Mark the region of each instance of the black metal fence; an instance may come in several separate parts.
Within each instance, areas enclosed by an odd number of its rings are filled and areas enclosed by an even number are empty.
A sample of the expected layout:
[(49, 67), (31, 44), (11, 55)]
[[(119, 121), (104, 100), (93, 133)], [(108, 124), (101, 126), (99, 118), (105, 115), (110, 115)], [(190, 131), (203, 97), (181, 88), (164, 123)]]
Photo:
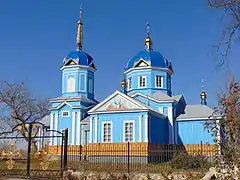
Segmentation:
[[(4, 132), (0, 133), (0, 176), (6, 176), (29, 177), (33, 178), (52, 177), (57, 178), (62, 177), (63, 171), (66, 167), (67, 163), (66, 154), (67, 144), (67, 140), (68, 128), (63, 132), (52, 130), (48, 127), (43, 124), (39, 122), (33, 122), (29, 123), (23, 123), (19, 124), (14, 127), (9, 131)], [(49, 151), (49, 142), (58, 142), (60, 145), (60, 153), (56, 154)]]
[(135, 172), (133, 171), (149, 172), (172, 171), (172, 172), (183, 171), (194, 172), (201, 171), (205, 171), (210, 167), (214, 165), (216, 155), (218, 151), (215, 145), (202, 144), (198, 145), (151, 145), (131, 143), (124, 143), (120, 144), (99, 144), (84, 146), (68, 146), (68, 167), (75, 169), (87, 170), (102, 171), (114, 171)]

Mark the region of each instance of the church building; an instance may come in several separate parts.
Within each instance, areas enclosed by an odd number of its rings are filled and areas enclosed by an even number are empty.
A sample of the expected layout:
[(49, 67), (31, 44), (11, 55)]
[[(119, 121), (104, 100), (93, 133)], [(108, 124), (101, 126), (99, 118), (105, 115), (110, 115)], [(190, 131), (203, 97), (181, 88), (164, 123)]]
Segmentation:
[[(128, 142), (140, 144), (213, 144), (213, 138), (204, 127), (204, 122), (213, 114), (213, 110), (207, 104), (207, 96), (204, 90), (204, 85), (202, 81), (202, 90), (200, 94), (200, 104), (188, 105), (183, 95), (174, 95), (174, 89), (172, 89), (172, 77), (174, 73), (174, 69), (172, 63), (163, 55), (158, 51), (153, 49), (153, 40), (150, 34), (150, 27), (147, 23), (147, 30), (143, 48), (127, 62), (125, 67), (124, 78), (121, 83), (121, 90), (117, 90), (101, 102), (96, 101), (94, 93), (98, 90), (94, 87), (95, 80), (94, 75), (97, 69), (94, 57), (83, 51), (83, 32), (82, 9), (78, 23), (77, 36), (77, 50), (72, 51), (64, 58), (61, 69), (62, 73), (62, 93), (59, 97), (51, 99), (50, 129), (61, 131), (67, 127), (69, 131), (69, 135), (68, 142), (70, 146), (102, 144), (121, 144)], [(54, 146), (58, 144), (57, 140), (52, 140), (49, 145)]]

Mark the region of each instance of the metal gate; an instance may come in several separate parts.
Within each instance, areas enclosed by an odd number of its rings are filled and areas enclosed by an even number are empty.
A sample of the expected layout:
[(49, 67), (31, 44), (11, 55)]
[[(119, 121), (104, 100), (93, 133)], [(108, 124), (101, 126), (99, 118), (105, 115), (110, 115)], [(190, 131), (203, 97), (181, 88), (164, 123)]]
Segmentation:
[(68, 129), (66, 129), (61, 132), (49, 129), (49, 127), (39, 122), (33, 122), (29, 123), (23, 123), (13, 127), (11, 131), (0, 133), (0, 176), (13, 176), (22, 177), (41, 178), (47, 177), (48, 178), (59, 178), (63, 176), (63, 171), (67, 165), (67, 145)]

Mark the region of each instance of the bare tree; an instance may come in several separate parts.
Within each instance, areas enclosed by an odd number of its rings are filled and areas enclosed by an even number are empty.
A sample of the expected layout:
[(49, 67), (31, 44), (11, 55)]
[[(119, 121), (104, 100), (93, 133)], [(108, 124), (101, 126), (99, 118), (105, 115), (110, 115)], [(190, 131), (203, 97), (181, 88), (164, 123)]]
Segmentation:
[[(228, 84), (226, 89), (219, 93), (218, 100), (219, 105), (215, 112), (213, 116), (214, 116), (213, 120), (209, 120), (206, 124), (206, 128), (208, 128), (212, 134), (215, 139), (215, 141), (218, 145), (220, 152), (216, 154), (217, 165), (218, 175), (218, 179), (235, 179), (239, 177), (240, 159), (240, 92), (239, 83), (236, 83), (232, 77)], [(221, 120), (218, 119), (219, 116), (221, 116)]]
[(231, 50), (231, 46), (234, 40), (236, 39), (240, 39), (240, 0), (207, 0), (210, 7), (215, 8), (222, 10), (223, 14), (223, 24), (224, 22), (223, 28), (221, 32), (221, 36), (220, 41), (217, 45), (214, 45), (217, 51), (222, 57), (220, 63), (220, 65), (224, 63), (224, 61), (229, 55)]
[(28, 90), (24, 85), (23, 83), (16, 84), (12, 84), (7, 82), (3, 82), (0, 91), (0, 107), (1, 109), (0, 118), (2, 130), (6, 131), (9, 130), (15, 126), (19, 124), (22, 124), (20, 132), (20, 133), (27, 141), (28, 133), (28, 129), (27, 124), (31, 122), (35, 122), (39, 121), (44, 117), (49, 114), (49, 104), (47, 100), (38, 100), (32, 96)]

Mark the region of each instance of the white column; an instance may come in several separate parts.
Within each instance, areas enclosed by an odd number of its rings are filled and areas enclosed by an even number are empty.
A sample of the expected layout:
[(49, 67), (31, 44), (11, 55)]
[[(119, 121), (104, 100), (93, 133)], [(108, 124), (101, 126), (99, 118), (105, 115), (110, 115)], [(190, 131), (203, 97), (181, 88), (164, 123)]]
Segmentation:
[(93, 118), (90, 118), (90, 126), (89, 139), (89, 143), (92, 143), (92, 139), (93, 127), (92, 129)]
[(174, 134), (173, 119), (173, 111), (172, 107), (168, 107), (168, 118), (170, 123), (169, 134), (169, 143), (172, 144), (174, 143)]
[(41, 146), (41, 139), (42, 141), (41, 134), (41, 129), (39, 127), (38, 134), (37, 147), (38, 152), (39, 151)]
[(76, 134), (77, 138), (76, 136), (76, 145), (80, 145), (80, 132), (81, 134), (80, 128), (81, 116), (81, 112), (77, 112), (77, 128), (76, 132), (77, 130)]
[(146, 115), (145, 118), (144, 122), (145, 120), (145, 126), (144, 124), (145, 130), (145, 142), (148, 142), (148, 127), (149, 129), (148, 124), (148, 115)]
[[(54, 114), (52, 112), (50, 115), (50, 130), (52, 130), (54, 130), (53, 125), (54, 125), (53, 122), (53, 118)], [(53, 140), (51, 137), (50, 140), (50, 141), (49, 145), (53, 145)], [(50, 132), (50, 137), (52, 136), (53, 136), (53, 132), (51, 131)]]
[[(57, 131), (58, 129), (58, 113), (55, 113), (55, 121), (54, 119), (55, 123), (54, 122), (55, 126), (54, 130)], [(56, 137), (54, 137), (54, 145), (57, 145), (58, 138)], [(55, 132), (55, 136), (58, 136), (58, 134), (59, 133)]]
[(142, 116), (139, 116), (139, 142), (142, 142)]
[(97, 134), (98, 128), (97, 130), (98, 124), (97, 125), (98, 121), (98, 118), (95, 118), (95, 122), (94, 131), (94, 140), (95, 138), (94, 143), (97, 143), (97, 138), (98, 132)]
[(71, 145), (75, 145), (75, 134), (76, 120), (75, 112), (72, 112), (72, 132), (71, 141)]

